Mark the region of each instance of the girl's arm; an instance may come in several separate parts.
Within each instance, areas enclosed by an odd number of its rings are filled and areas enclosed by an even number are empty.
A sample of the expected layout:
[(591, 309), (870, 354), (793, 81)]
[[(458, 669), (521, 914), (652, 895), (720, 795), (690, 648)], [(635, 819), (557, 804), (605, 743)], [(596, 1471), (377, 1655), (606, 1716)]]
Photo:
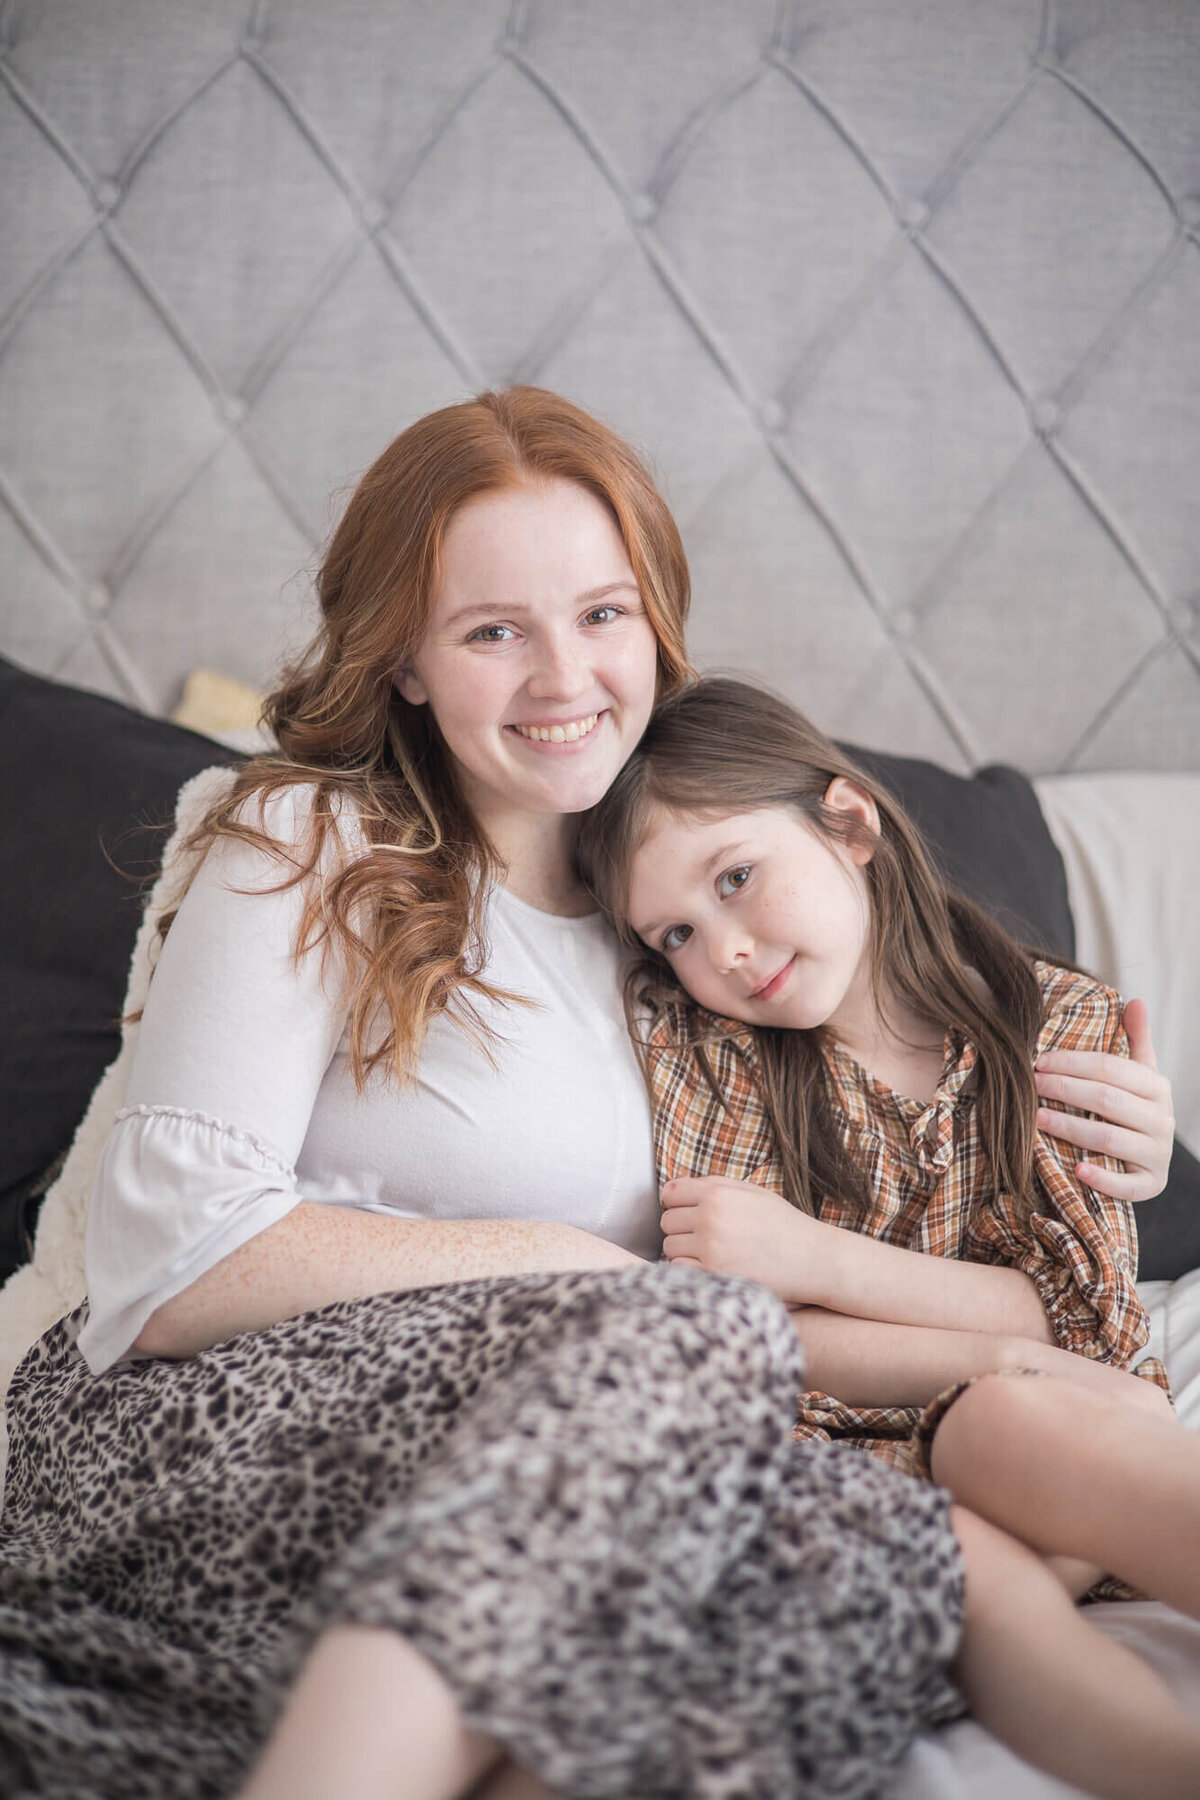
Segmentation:
[[(1085, 1190), (1061, 1139), (1039, 1131), (1036, 1147), (1034, 1192), (1027, 1201), (1003, 1194), (983, 1197), (963, 1223), (962, 1260), (926, 1255), (812, 1219), (753, 1183), (717, 1176), (681, 1177), (663, 1186), (665, 1247), (668, 1257), (761, 1281), (791, 1304), (808, 1304), (885, 1323), (1018, 1335), (1105, 1361), (1127, 1364), (1146, 1340), (1146, 1320), (1135, 1290), (1136, 1232), (1129, 1203)], [(1040, 1052), (1095, 1053), (1115, 1063), (1127, 1053), (1119, 997), (1089, 979), (1064, 970), (1046, 970), (1047, 1016), (1039, 1045)], [(695, 1120), (713, 1105), (686, 1061), (663, 1057), (655, 1092), (660, 1160), (678, 1165), (696, 1139)], [(769, 1168), (769, 1130), (749, 1076), (730, 1051), (718, 1074), (733, 1103), (742, 1166)]]
[(663, 1186), (664, 1253), (670, 1260), (759, 1281), (790, 1305), (805, 1305), (894, 1325), (1019, 1337), (1049, 1345), (1055, 1341), (1036, 1283), (1023, 1271), (989, 1264), (961, 1262), (901, 1248), (816, 1219), (795, 1209), (778, 1194), (752, 1183), (712, 1176), (676, 1179)]
[(887, 1324), (808, 1307), (793, 1309), (792, 1316), (805, 1351), (805, 1381), (810, 1388), (854, 1407), (923, 1406), (956, 1382), (999, 1369), (1030, 1368), (1071, 1380), (1109, 1398), (1166, 1415), (1172, 1410), (1166, 1393), (1152, 1382), (1042, 1343), (1016, 1336)]
[[(376, 1292), (480, 1276), (556, 1268), (607, 1267), (630, 1260), (612, 1245), (560, 1224), (535, 1222), (410, 1220), (363, 1212), (348, 1192), (339, 1206), (310, 1204), (300, 1194), (295, 1172), (319, 1090), (343, 1034), (349, 982), (336, 962), (322, 970), (320, 952), (295, 960), (293, 948), (304, 897), (299, 889), (266, 892), (287, 871), (251, 846), (225, 839), (208, 852), (162, 947), (136, 1040), (124, 1105), (102, 1153), (89, 1211), (86, 1250), (89, 1315), (78, 1342), (94, 1371), (100, 1372), (133, 1346), (154, 1354), (185, 1355), (235, 1334), (329, 1303)], [(293, 795), (268, 804), (266, 826), (282, 842), (295, 841), (303, 822), (304, 797)]]

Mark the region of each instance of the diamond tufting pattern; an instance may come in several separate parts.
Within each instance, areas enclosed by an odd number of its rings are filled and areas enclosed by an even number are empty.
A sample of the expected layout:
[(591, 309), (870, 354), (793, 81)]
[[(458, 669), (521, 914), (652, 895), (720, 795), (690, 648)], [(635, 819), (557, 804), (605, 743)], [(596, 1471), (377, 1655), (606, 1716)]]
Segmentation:
[(0, 13), (0, 649), (38, 669), (164, 711), (199, 663), (260, 684), (312, 621), (311, 573), (340, 494), (396, 431), (422, 412), (485, 385), (525, 379), (560, 388), (603, 414), (649, 455), (678, 514), (694, 569), (697, 660), (763, 675), (839, 733), (963, 766), (1003, 757), (1036, 771), (1122, 766), (1200, 768), (1200, 9), (1194, 0), (472, 0), (11, 0)]

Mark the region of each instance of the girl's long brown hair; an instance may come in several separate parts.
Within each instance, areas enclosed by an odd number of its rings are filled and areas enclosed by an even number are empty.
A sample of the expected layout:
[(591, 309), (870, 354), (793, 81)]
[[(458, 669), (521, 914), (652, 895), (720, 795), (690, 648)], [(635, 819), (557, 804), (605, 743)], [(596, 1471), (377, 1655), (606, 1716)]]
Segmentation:
[[(865, 871), (871, 908), (870, 944), (876, 999), (885, 1011), (889, 992), (916, 1015), (975, 1044), (978, 1053), (975, 1097), (982, 1143), (997, 1189), (1019, 1195), (1030, 1193), (1038, 1107), (1031, 1066), (1044, 1009), (1032, 957), (974, 903), (944, 887), (915, 827), (890, 793), (788, 704), (751, 684), (713, 677), (680, 691), (659, 706), (636, 752), (580, 829), (579, 856), (583, 878), (626, 942), (644, 953), (630, 971), (625, 1001), (631, 1030), (644, 1051), (648, 1033), (664, 1022), (677, 1046), (690, 1048), (715, 1089), (704, 1047), (729, 1028), (688, 1003), (664, 958), (635, 938), (626, 913), (631, 861), (648, 831), (652, 808), (714, 816), (783, 807), (794, 809), (824, 838), (872, 845)], [(780, 1159), (786, 1196), (798, 1207), (816, 1214), (824, 1195), (866, 1206), (868, 1181), (845, 1148), (831, 1106), (819, 1031), (753, 1027), (761, 1090)], [(829, 784), (840, 775), (870, 794), (879, 812), (880, 834), (823, 802)], [(976, 970), (989, 991), (981, 993), (967, 970)]]
[[(481, 924), (488, 878), (502, 871), (467, 806), (429, 707), (409, 705), (393, 686), (393, 672), (422, 642), (436, 592), (443, 535), (456, 510), (479, 495), (552, 478), (577, 483), (599, 498), (615, 519), (658, 640), (658, 694), (671, 694), (689, 674), (683, 635), (690, 593), (686, 560), (674, 520), (641, 461), (610, 429), (565, 399), (534, 387), (512, 387), (433, 412), (400, 433), (362, 478), (330, 542), (317, 582), (321, 619), (315, 638), (268, 698), (263, 717), (278, 742), (278, 753), (256, 757), (241, 769), (229, 795), (211, 809), (185, 846), (195, 860), (220, 836), (247, 841), (276, 859), (286, 871), (274, 891), (306, 883), (296, 954), (333, 952), (353, 971), (350, 1040), (352, 1069), (359, 1087), (378, 1064), (411, 1076), (428, 1023), (445, 1010), (487, 1042), (477, 1002), (512, 999), (485, 980)], [(301, 784), (313, 790), (308, 832), (301, 844), (279, 843), (266, 828), (260, 804)]]

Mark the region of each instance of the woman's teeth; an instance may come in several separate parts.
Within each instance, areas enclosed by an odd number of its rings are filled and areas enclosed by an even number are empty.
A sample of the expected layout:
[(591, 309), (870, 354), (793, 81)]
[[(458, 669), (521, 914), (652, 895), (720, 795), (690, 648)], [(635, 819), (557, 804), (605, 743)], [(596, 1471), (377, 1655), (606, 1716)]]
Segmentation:
[(563, 725), (543, 726), (517, 724), (513, 727), (519, 734), (531, 741), (562, 743), (575, 741), (586, 736), (596, 727), (600, 714), (593, 714), (577, 721), (571, 721)]

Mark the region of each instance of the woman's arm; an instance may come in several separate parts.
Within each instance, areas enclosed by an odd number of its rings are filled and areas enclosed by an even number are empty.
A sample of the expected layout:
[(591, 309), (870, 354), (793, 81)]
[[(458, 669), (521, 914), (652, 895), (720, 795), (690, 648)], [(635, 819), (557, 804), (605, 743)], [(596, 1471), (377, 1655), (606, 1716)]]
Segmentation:
[(1055, 1339), (1034, 1280), (1020, 1270), (986, 1263), (967, 1263), (901, 1248), (816, 1219), (799, 1211), (777, 1194), (753, 1184), (716, 1176), (676, 1179), (663, 1187), (664, 1253), (671, 1260), (760, 1281), (790, 1305), (809, 1305), (886, 1324), (1020, 1337), (1049, 1345)]
[(338, 1301), (486, 1277), (549, 1271), (616, 1268), (640, 1263), (638, 1256), (578, 1228), (555, 1222), (495, 1220), (430, 1221), (389, 1218), (379, 1214), (303, 1202), (199, 1276), (191, 1285), (156, 1309), (137, 1338), (135, 1348), (149, 1355), (183, 1359), (245, 1330), (255, 1330)]
[(1164, 1414), (1171, 1412), (1168, 1396), (1154, 1383), (1043, 1343), (1017, 1336), (888, 1324), (807, 1307), (793, 1309), (792, 1316), (805, 1351), (805, 1380), (809, 1387), (854, 1407), (922, 1406), (956, 1382), (1003, 1368), (1031, 1368), (1063, 1377), (1119, 1401)]
[[(477, 1276), (553, 1268), (606, 1267), (629, 1260), (609, 1243), (556, 1223), (414, 1220), (356, 1210), (349, 1191), (338, 1206), (311, 1204), (300, 1193), (295, 1172), (319, 1092), (344, 1030), (349, 982), (343, 969), (313, 953), (296, 962), (293, 952), (304, 897), (299, 889), (265, 892), (285, 871), (250, 846), (224, 840), (211, 850), (184, 899), (162, 949), (138, 1031), (124, 1107), (102, 1153), (89, 1211), (86, 1254), (90, 1312), (79, 1347), (98, 1373), (133, 1346), (154, 1354), (184, 1355), (238, 1333), (344, 1298)], [(303, 825), (301, 796), (271, 803), (267, 828), (286, 843)]]

